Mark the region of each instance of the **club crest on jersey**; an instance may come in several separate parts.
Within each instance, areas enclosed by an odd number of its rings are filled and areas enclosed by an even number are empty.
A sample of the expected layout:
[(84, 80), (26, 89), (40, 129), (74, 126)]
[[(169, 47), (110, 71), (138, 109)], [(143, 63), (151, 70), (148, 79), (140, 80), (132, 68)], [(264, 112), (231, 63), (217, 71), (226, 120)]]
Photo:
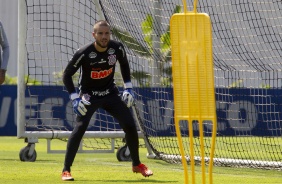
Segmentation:
[(108, 61), (109, 59), (108, 64), (110, 65), (114, 65), (115, 64), (117, 60), (116, 59), (116, 55), (111, 55), (109, 56), (108, 57)]
[(110, 54), (110, 55), (115, 53), (115, 50), (112, 48), (111, 47), (108, 51), (107, 50), (108, 54)]
[(92, 52), (89, 54), (89, 58), (96, 58), (97, 54), (98, 53)]
[(87, 94), (83, 94), (82, 96), (82, 100), (84, 100), (89, 101), (91, 96), (90, 95), (86, 93)]

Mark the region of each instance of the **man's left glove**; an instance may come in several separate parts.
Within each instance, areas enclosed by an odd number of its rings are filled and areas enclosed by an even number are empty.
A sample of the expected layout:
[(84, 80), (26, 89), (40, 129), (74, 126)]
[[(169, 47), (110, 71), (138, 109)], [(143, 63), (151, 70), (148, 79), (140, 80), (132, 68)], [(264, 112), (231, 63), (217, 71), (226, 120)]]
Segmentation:
[(124, 101), (128, 108), (132, 106), (134, 103), (134, 93), (132, 89), (132, 85), (131, 82), (129, 83), (125, 83), (125, 88), (127, 88), (123, 91), (122, 100)]
[(79, 116), (84, 116), (86, 114), (87, 110), (85, 106), (87, 105), (91, 105), (91, 103), (85, 100), (80, 97), (79, 96), (77, 93), (72, 93), (70, 96), (70, 97), (72, 101), (73, 109), (74, 113), (75, 113)]

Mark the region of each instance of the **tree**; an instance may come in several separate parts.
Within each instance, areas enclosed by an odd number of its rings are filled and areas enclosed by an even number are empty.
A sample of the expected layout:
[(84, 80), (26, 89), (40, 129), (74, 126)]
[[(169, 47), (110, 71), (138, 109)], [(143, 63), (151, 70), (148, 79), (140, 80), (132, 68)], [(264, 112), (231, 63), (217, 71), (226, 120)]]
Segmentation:
[[(5, 78), (5, 80), (3, 84), (6, 85), (17, 85), (17, 77), (11, 77), (7, 74)], [(25, 83), (28, 85), (40, 85), (43, 83), (39, 81), (38, 80), (30, 78), (27, 74), (25, 77)]]
[[(170, 65), (171, 59), (171, 54), (170, 31), (170, 27), (168, 26), (165, 32), (160, 34), (160, 38), (155, 38), (152, 36), (154, 31), (161, 26), (155, 26), (156, 24), (160, 24), (160, 21), (156, 21), (153, 15), (148, 14), (145, 19), (141, 24), (142, 32), (144, 36), (144, 40), (146, 44), (146, 48), (131, 35), (127, 32), (121, 30), (115, 27), (112, 28), (112, 32), (114, 36), (122, 42), (138, 56), (147, 58), (151, 62), (153, 63), (155, 67), (159, 71), (154, 71), (153, 75), (145, 71), (136, 71), (132, 72), (133, 77), (138, 81), (139, 85), (143, 87), (147, 87), (152, 85), (150, 82), (152, 77), (156, 77), (153, 81), (159, 80), (159, 83), (163, 86), (171, 86), (172, 79), (171, 74), (172, 70)], [(159, 39), (160, 45), (160, 49), (156, 49), (153, 44), (153, 39)], [(179, 13), (182, 11), (180, 6), (176, 6), (173, 13)], [(159, 14), (158, 17), (162, 17)]]

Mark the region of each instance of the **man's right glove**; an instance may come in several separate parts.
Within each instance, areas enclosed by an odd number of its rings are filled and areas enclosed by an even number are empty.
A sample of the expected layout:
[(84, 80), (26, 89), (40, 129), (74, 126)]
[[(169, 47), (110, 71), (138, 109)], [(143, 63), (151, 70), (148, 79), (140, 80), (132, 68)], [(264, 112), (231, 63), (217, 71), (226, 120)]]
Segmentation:
[(73, 109), (74, 113), (75, 113), (79, 116), (84, 116), (86, 114), (87, 110), (85, 106), (86, 105), (91, 105), (91, 103), (87, 101), (82, 99), (77, 93), (72, 93), (70, 96), (70, 97), (72, 101)]

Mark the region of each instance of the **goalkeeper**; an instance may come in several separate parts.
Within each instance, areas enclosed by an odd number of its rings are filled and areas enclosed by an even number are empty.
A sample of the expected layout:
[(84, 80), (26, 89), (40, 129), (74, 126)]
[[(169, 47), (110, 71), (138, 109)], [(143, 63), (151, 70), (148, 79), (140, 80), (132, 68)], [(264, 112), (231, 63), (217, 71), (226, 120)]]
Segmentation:
[[(140, 162), (139, 157), (139, 148), (138, 135), (134, 120), (129, 108), (134, 104), (134, 95), (131, 82), (129, 65), (123, 45), (119, 42), (110, 39), (110, 26), (107, 22), (102, 20), (95, 23), (92, 34), (95, 40), (94, 42), (88, 44), (77, 50), (66, 67), (63, 76), (63, 81), (72, 101), (74, 113), (76, 113), (76, 124), (68, 140), (67, 147), (62, 175), (62, 180), (74, 180), (71, 174), (71, 168), (83, 136), (89, 124), (91, 117), (98, 108), (101, 108), (105, 110), (118, 120), (119, 123), (125, 133), (125, 137), (130, 153), (132, 160), (132, 172), (140, 173), (145, 177), (153, 175), (152, 171), (148, 169), (145, 165)], [(115, 66), (117, 62), (119, 62), (125, 89), (121, 100), (118, 89), (115, 84), (114, 80)], [(76, 92), (72, 77), (78, 69), (81, 69), (81, 75), (79, 81), (79, 94)]]
[[(5, 79), (5, 75), (6, 73), (7, 67), (9, 56), (9, 46), (7, 38), (2, 24), (0, 20), (0, 46), (1, 44), (0, 55), (0, 85), (4, 83)], [(3, 51), (3, 54), (1, 54), (2, 53)]]

